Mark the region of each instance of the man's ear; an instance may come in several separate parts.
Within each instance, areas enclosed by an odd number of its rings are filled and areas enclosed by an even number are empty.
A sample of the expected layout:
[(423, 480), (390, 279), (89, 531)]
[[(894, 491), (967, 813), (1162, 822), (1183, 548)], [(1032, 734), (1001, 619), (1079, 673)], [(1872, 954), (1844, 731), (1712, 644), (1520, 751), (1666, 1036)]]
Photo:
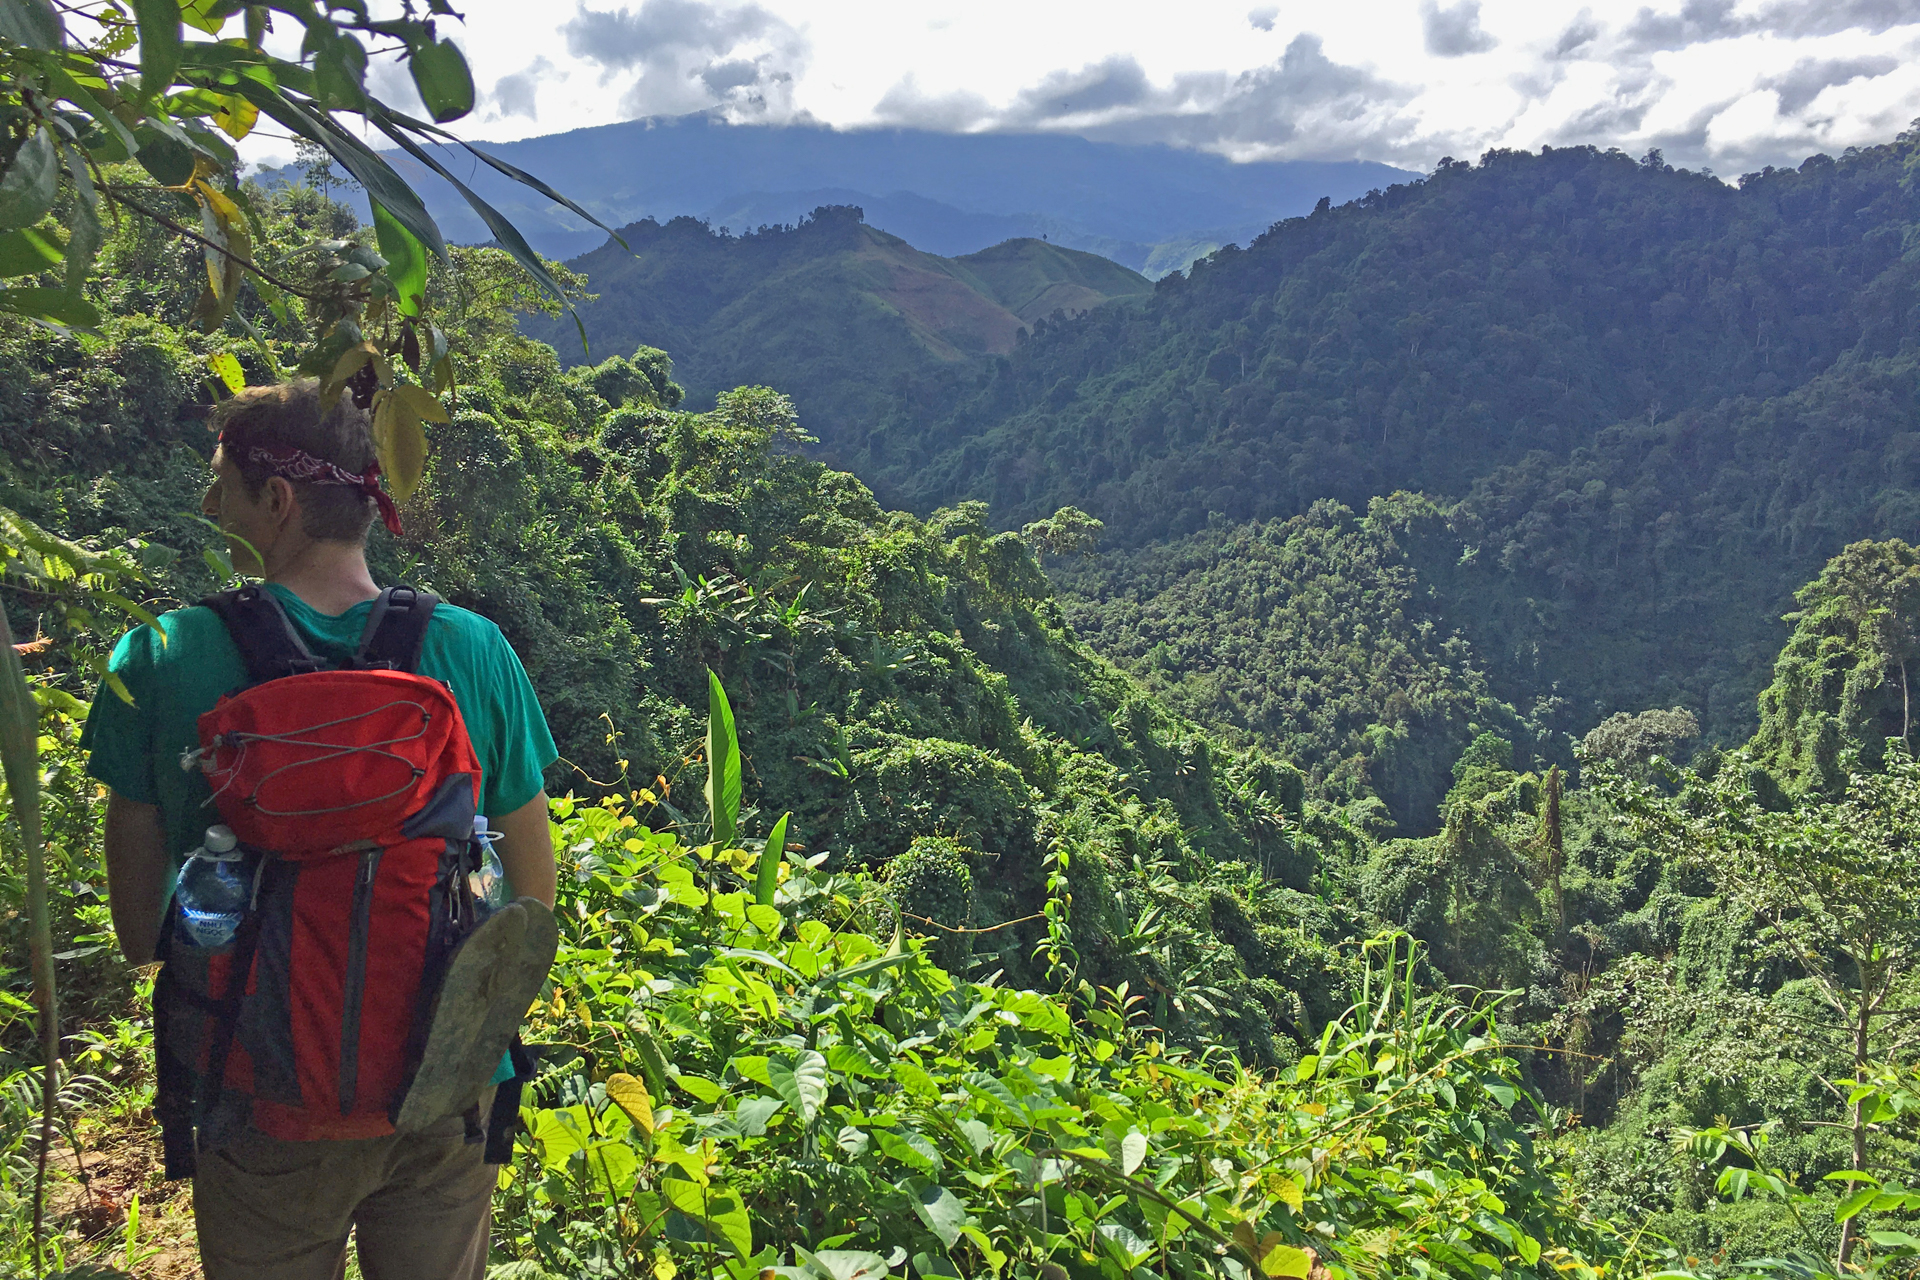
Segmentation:
[(284, 525), (288, 519), (298, 513), (298, 498), (289, 481), (284, 477), (276, 475), (267, 479), (265, 496), (268, 513), (277, 525)]

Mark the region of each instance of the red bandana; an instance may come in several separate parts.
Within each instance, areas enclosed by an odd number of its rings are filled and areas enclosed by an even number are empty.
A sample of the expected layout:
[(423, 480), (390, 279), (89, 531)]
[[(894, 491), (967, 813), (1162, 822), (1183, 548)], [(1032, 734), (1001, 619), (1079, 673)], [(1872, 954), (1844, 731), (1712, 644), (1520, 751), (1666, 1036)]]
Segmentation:
[[(391, 498), (378, 482), (380, 469), (377, 461), (370, 463), (364, 473), (356, 474), (292, 446), (250, 446), (245, 453), (248, 462), (269, 468), (272, 473), (295, 482), (353, 487), (376, 500), (385, 527), (397, 538), (403, 531), (398, 511)], [(223, 435), (220, 443), (227, 443)]]

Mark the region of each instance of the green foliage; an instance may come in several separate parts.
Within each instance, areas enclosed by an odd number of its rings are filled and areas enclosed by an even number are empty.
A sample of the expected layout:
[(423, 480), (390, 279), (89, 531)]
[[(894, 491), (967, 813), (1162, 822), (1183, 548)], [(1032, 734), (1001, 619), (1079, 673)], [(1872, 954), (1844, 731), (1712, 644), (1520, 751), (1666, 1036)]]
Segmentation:
[[(496, 1220), (496, 1255), (534, 1261), (551, 1274), (664, 1275), (691, 1269), (745, 1278), (768, 1266), (791, 1277), (855, 1276), (905, 1266), (919, 1276), (1127, 1277), (1141, 1267), (1178, 1276), (1452, 1274), (1589, 1275), (1621, 1253), (1622, 1241), (1570, 1205), (1523, 1119), (1532, 1105), (1488, 1005), (1420, 994), (1409, 949), (1392, 939), (1373, 948), (1361, 1001), (1327, 1025), (1298, 1064), (1272, 1077), (1168, 1049), (1125, 988), (1080, 1004), (944, 972), (916, 941), (901, 949), (862, 929), (890, 915), (869, 879), (797, 867), (770, 907), (753, 904), (716, 859), (711, 898), (676, 839), (638, 827), (620, 805), (588, 809), (563, 799), (554, 808), (573, 861), (562, 881), (563, 942), (550, 997), (535, 1007), (534, 1032), (552, 1044)], [(926, 844), (892, 888), (960, 852)]]
[(1878, 767), (1888, 740), (1910, 741), (1912, 714), (1906, 669), (1920, 654), (1920, 554), (1903, 541), (1853, 543), (1829, 562), (1816, 580), (1796, 594), (1803, 609), (1787, 616), (1795, 630), (1775, 663), (1773, 684), (1760, 695), (1761, 724), (1753, 743), (1758, 758), (1792, 791), (1810, 789), (1831, 794), (1843, 787), (1851, 759), (1868, 768)]
[(1344, 801), (1376, 793), (1404, 831), (1432, 831), (1454, 758), (1482, 724), (1532, 739), (1516, 713), (1493, 698), (1466, 642), (1445, 628), (1395, 533), (1406, 525), (1440, 518), (1429, 502), (1398, 494), (1360, 519), (1334, 502), (1320, 502), (1292, 520), (1224, 528), (1177, 543), (1058, 572), (1071, 591), (1068, 617), (1090, 644), (1120, 661), (1174, 706), (1204, 722), (1226, 724), (1305, 767), (1315, 786)]
[[(995, 521), (1013, 527), (1070, 503), (1104, 520), (1112, 547), (1141, 550), (1083, 589), (1097, 646), (1140, 671), (1162, 638), (1174, 653), (1165, 678), (1221, 682), (1193, 690), (1183, 705), (1295, 756), (1294, 727), (1253, 721), (1291, 690), (1274, 676), (1310, 659), (1286, 629), (1218, 634), (1209, 616), (1243, 609), (1264, 575), (1212, 575), (1242, 591), (1197, 608), (1196, 592), (1160, 600), (1179, 570), (1253, 548), (1265, 523), (1305, 515), (1323, 499), (1360, 511), (1401, 489), (1425, 494), (1430, 513), (1396, 531), (1437, 641), (1460, 636), (1492, 695), (1540, 727), (1578, 736), (1620, 708), (1687, 706), (1721, 746), (1746, 738), (1792, 593), (1850, 540), (1913, 536), (1914, 451), (1913, 263), (1902, 254), (1916, 195), (1903, 180), (1915, 135), (1727, 184), (1588, 147), (1493, 153), (1339, 208), (1282, 223), (1244, 249), (1228, 249), (1159, 284), (1149, 305), (1043, 325), (1005, 361), (937, 372), (901, 389), (884, 428), (839, 457), (882, 492), (921, 509), (962, 498), (990, 501)], [(1373, 713), (1368, 722), (1406, 725), (1422, 779), (1458, 752), (1461, 726)], [(1136, 634), (1132, 609), (1202, 628), (1191, 640)], [(1403, 824), (1445, 788), (1426, 784), (1422, 804), (1389, 803)]]
[(957, 841), (945, 837), (917, 837), (906, 851), (887, 864), (884, 881), (908, 931), (930, 938), (929, 953), (943, 969), (964, 974), (972, 943), (968, 928), (974, 921), (974, 879), (970, 864), (973, 852)]

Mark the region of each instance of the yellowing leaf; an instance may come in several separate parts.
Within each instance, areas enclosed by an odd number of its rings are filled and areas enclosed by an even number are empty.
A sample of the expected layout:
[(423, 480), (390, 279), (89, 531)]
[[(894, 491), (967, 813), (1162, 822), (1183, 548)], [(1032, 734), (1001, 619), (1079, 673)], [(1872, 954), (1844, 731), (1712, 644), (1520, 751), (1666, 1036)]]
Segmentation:
[(244, 373), (237, 359), (229, 352), (220, 352), (208, 357), (208, 364), (213, 373), (218, 377), (231, 393), (237, 395), (245, 388), (245, 378)]
[(398, 385), (392, 388), (393, 393), (403, 399), (416, 416), (425, 421), (446, 423), (450, 420), (445, 408), (436, 396), (422, 387), (410, 385)]
[(246, 98), (239, 95), (224, 95), (221, 99), (221, 106), (214, 116), (216, 125), (235, 140), (243, 139), (253, 130), (259, 114), (258, 108)]
[(1324, 1116), (1327, 1112), (1327, 1107), (1320, 1103), (1307, 1103), (1299, 1106), (1299, 1110), (1308, 1115), (1316, 1117)]
[(1303, 1189), (1299, 1183), (1291, 1178), (1283, 1176), (1269, 1177), (1267, 1186), (1268, 1192), (1296, 1213), (1302, 1210), (1304, 1199)]
[(405, 502), (416, 489), (424, 470), (427, 443), (421, 420), (405, 399), (389, 390), (376, 393), (373, 420), (373, 439), (382, 471), (386, 475), (395, 501)]
[(607, 1095), (629, 1118), (639, 1128), (650, 1137), (655, 1132), (651, 1098), (643, 1083), (633, 1075), (615, 1072), (605, 1083)]
[(1311, 1271), (1313, 1258), (1307, 1250), (1290, 1245), (1278, 1244), (1269, 1249), (1260, 1259), (1260, 1265), (1263, 1272), (1270, 1277), (1289, 1277), (1295, 1280), (1305, 1280)]

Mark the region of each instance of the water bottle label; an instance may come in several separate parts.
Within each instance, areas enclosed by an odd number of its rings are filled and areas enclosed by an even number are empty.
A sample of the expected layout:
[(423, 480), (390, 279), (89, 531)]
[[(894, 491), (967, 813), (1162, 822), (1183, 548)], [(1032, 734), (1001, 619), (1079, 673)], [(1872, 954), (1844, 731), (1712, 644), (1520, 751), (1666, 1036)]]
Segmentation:
[(210, 912), (183, 908), (180, 917), (180, 932), (190, 945), (210, 949), (222, 946), (232, 939), (240, 923), (240, 912)]

